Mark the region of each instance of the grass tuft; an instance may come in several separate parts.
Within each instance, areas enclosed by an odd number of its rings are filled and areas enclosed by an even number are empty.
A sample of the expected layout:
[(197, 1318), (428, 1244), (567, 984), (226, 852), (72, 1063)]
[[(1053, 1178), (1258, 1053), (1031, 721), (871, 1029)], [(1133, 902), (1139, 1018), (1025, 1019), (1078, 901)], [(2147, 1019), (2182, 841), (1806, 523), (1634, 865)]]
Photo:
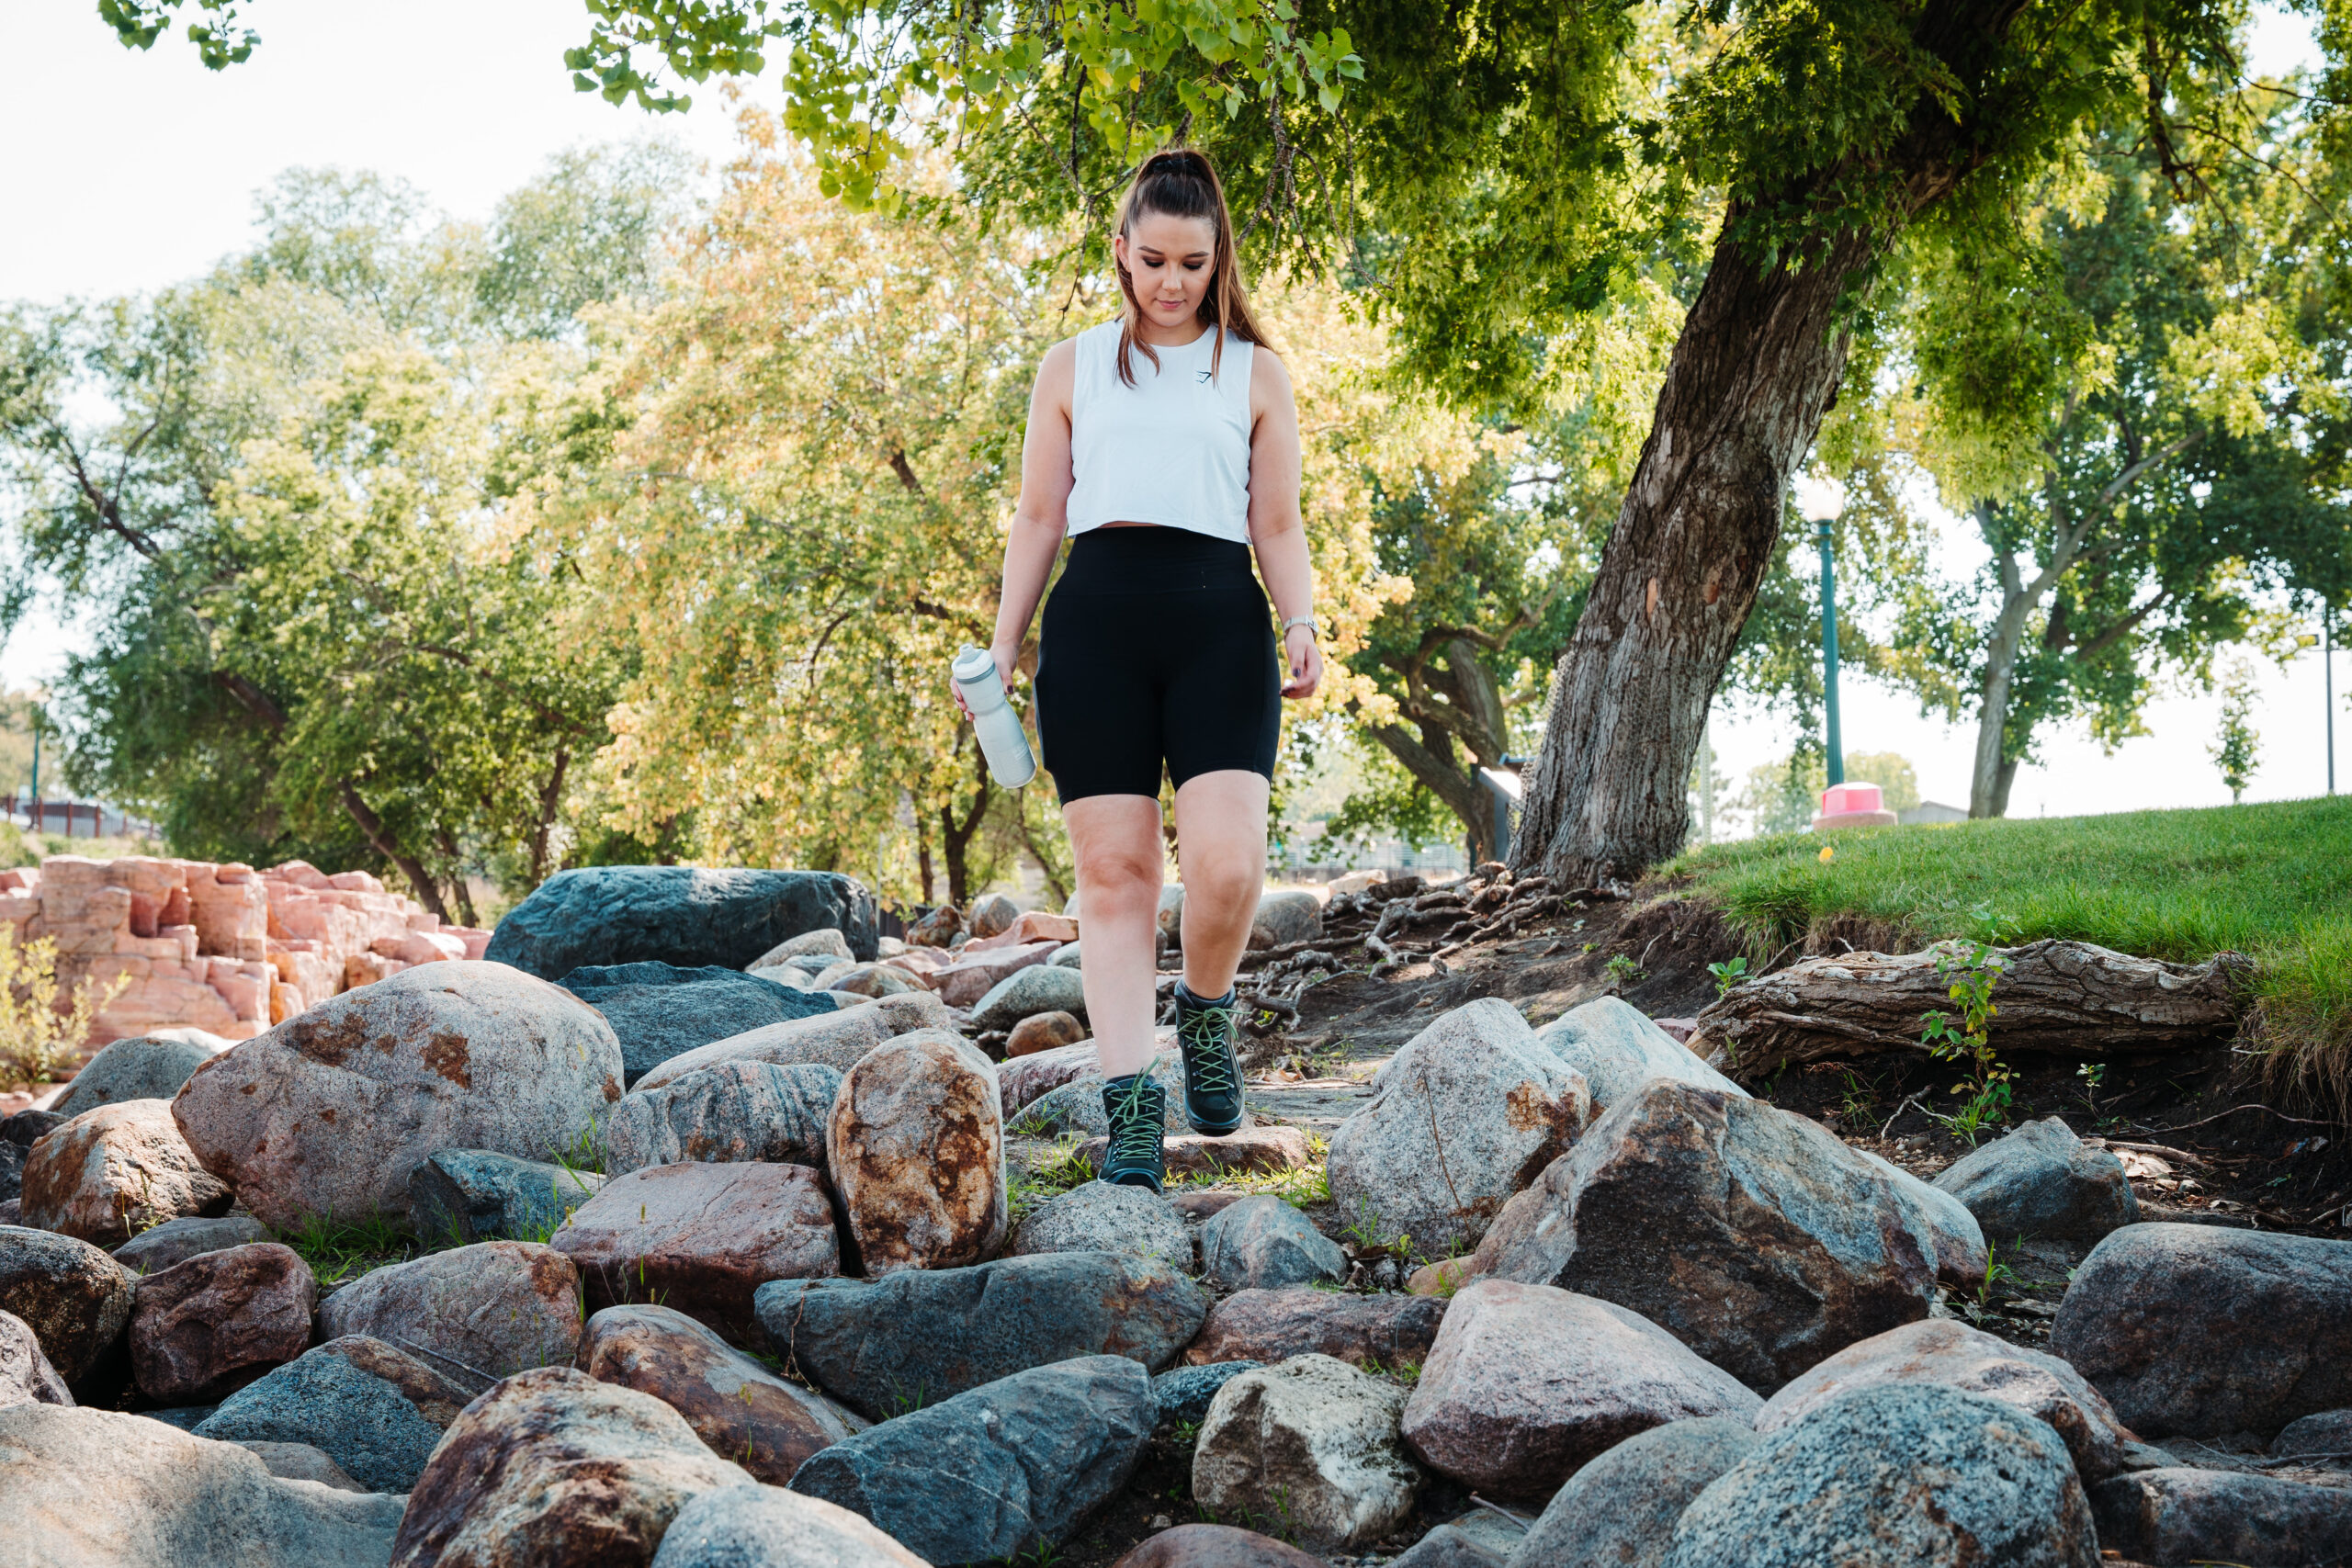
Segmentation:
[[(1791, 835), (1703, 847), (1663, 869), (1692, 877), (1746, 942), (1758, 966), (1838, 920), (1873, 921), (1917, 946), (1949, 938), (2018, 942), (2050, 937), (2084, 941), (2138, 955), (2191, 963), (2233, 949), (2256, 959), (2252, 1016), (2243, 1042), (2269, 1087), (2304, 1096), (2341, 1116), (2352, 1111), (2352, 797), (2236, 807)], [(1818, 858), (1824, 836), (1838, 851), (1831, 862)]]

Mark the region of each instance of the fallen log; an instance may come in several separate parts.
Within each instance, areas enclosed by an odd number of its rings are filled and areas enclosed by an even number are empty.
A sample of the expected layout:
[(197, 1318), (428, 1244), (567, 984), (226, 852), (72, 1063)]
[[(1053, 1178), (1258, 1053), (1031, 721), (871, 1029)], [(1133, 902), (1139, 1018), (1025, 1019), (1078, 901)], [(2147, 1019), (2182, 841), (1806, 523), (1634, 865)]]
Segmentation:
[[(1999, 951), (2007, 966), (1993, 988), (1990, 1042), (1996, 1054), (2050, 1054), (2095, 1061), (2127, 1053), (2172, 1049), (2228, 1039), (2235, 1031), (2252, 961), (2228, 951), (2195, 966), (2135, 957), (2081, 942), (2046, 939)], [(1957, 975), (1938, 971), (1939, 948), (1905, 954), (1858, 953), (1812, 958), (1741, 984), (1700, 1013), (1690, 1047), (1703, 1055), (1721, 1048), (1725, 1067), (1751, 1077), (1790, 1064), (1905, 1050), (1926, 1053), (1920, 1038), (1928, 1013), (1960, 1011), (1948, 993)]]

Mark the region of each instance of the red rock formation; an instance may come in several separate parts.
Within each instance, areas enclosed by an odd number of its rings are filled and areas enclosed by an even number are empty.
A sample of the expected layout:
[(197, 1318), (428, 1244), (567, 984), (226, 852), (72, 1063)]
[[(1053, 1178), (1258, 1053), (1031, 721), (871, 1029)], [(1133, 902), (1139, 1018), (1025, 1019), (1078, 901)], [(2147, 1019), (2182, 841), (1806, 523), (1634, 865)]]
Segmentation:
[(311, 1005), (419, 963), (481, 956), (490, 933), (449, 925), (364, 871), (328, 874), (299, 860), (261, 872), (246, 865), (144, 856), (101, 861), (69, 855), (51, 857), (35, 870), (0, 871), (0, 916), (21, 942), (49, 936), (57, 942), (57, 978), (65, 996), (85, 978), (103, 987), (121, 976), (130, 982), (97, 1017), (86, 1047), (171, 1028), (193, 1028), (232, 1041), (248, 1039)]

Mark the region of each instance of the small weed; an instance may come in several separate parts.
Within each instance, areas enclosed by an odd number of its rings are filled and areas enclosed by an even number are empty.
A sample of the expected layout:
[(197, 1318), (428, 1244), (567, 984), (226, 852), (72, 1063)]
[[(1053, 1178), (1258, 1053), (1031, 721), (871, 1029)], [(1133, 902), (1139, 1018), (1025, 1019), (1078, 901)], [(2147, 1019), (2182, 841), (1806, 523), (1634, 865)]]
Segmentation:
[(1645, 973), (1629, 954), (1618, 953), (1611, 956), (1604, 966), (1607, 976), (1612, 985), (1621, 987), (1645, 977)]
[(1081, 1155), (1076, 1139), (1065, 1139), (1012, 1181), (1008, 1196), (1009, 1218), (1014, 1224), (1052, 1199), (1096, 1179), (1097, 1168)]
[[(1959, 1110), (1949, 1115), (1929, 1113), (1934, 1120), (1973, 1147), (1984, 1127), (2007, 1121), (2012, 1090), (2010, 1071), (1997, 1060), (1989, 1043), (1989, 1024), (1998, 1010), (1990, 998), (2007, 961), (1984, 942), (1973, 941), (1940, 943), (1937, 958), (1938, 974), (1952, 977), (1947, 994), (1962, 1007), (1959, 1016), (1939, 1011), (1925, 1015), (1922, 1042), (1936, 1059), (1963, 1064), (1968, 1076), (1951, 1091), (1965, 1098)], [(1990, 914), (1982, 914), (1984, 924), (1994, 924)]]
[(1706, 969), (1714, 981), (1718, 998), (1725, 997), (1747, 977), (1748, 960), (1744, 954), (1724, 962), (1707, 964)]
[(1171, 1435), (1174, 1442), (1185, 1448), (1190, 1448), (1195, 1445), (1200, 1429), (1200, 1423), (1190, 1420), (1182, 1420), (1176, 1424)]
[(1411, 1359), (1400, 1359), (1392, 1364), (1385, 1364), (1376, 1359), (1367, 1359), (1363, 1364), (1363, 1370), (1372, 1375), (1387, 1379), (1408, 1388), (1416, 1386), (1421, 1372), (1421, 1362)]
[(2105, 1062), (2086, 1062), (2077, 1067), (2077, 1077), (2083, 1079), (2086, 1108), (2095, 1117), (2098, 1113), (2095, 1098), (2102, 1086), (2107, 1066)]
[[(1994, 1287), (1998, 1283), (2015, 1279), (2014, 1270), (1998, 1260), (1999, 1249), (1997, 1244), (1989, 1244), (1987, 1250), (1987, 1261), (1984, 1278), (1977, 1290), (1977, 1303), (1981, 1308), (1989, 1308)], [(2011, 1246), (2012, 1256), (2021, 1246), (2021, 1239)]]
[(1342, 1228), (1342, 1234), (1356, 1243), (1359, 1252), (1385, 1252), (1401, 1258), (1408, 1255), (1410, 1238), (1404, 1232), (1384, 1236), (1380, 1219), (1368, 1199), (1359, 1197), (1354, 1219)]
[(1836, 1111), (1841, 1121), (1850, 1126), (1875, 1121), (1880, 1104), (1875, 1077), (1866, 1078), (1851, 1067), (1841, 1068), (1842, 1094)]
[(378, 1215), (353, 1221), (341, 1221), (312, 1213), (293, 1226), (276, 1230), (275, 1238), (302, 1258), (321, 1284), (333, 1283), (388, 1262), (405, 1260), (416, 1250), (416, 1239), (391, 1221)]
[(895, 1379), (891, 1379), (891, 1393), (888, 1402), (888, 1416), (894, 1417), (923, 1409), (927, 1404), (927, 1385), (922, 1382), (915, 1383), (910, 1392)]
[[(603, 1124), (592, 1116), (589, 1122), (568, 1142), (558, 1146), (549, 1153), (547, 1162), (560, 1166), (575, 1177), (581, 1172), (607, 1175), (608, 1148)], [(586, 1183), (579, 1182), (580, 1190), (590, 1190)]]

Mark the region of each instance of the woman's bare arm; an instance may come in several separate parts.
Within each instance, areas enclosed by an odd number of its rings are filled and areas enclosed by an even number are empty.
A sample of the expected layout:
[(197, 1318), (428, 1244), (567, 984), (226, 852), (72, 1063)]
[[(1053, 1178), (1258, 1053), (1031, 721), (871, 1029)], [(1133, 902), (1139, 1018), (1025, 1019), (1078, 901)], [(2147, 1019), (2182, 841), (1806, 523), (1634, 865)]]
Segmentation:
[(1016, 663), (1066, 530), (1068, 499), (1072, 489), (1070, 407), (1074, 384), (1075, 343), (1066, 340), (1046, 352), (1037, 374), (1023, 444), (1020, 492), (1005, 548), (1000, 604), (990, 650), (1001, 678), (1010, 690)]
[[(1284, 621), (1313, 614), (1314, 578), (1300, 508), (1302, 454), (1294, 390), (1286, 367), (1275, 354), (1261, 346), (1252, 355), (1251, 398), (1253, 426), (1250, 457), (1249, 526), (1260, 570), (1278, 616)], [(1322, 674), (1321, 656), (1312, 635), (1303, 626), (1284, 634), (1285, 696), (1299, 700), (1313, 695)]]

